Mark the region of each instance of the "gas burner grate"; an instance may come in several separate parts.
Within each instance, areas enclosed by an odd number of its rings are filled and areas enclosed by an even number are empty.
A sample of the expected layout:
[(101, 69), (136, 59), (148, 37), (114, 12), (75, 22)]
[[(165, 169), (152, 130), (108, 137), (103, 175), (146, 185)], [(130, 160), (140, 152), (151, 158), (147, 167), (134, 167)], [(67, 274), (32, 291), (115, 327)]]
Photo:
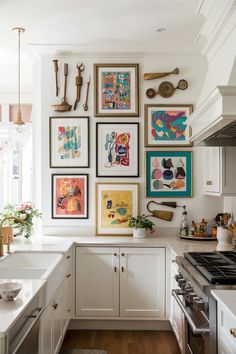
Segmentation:
[(204, 266), (197, 265), (196, 267), (202, 275), (203, 275), (213, 284), (220, 284), (224, 285), (231, 284), (231, 285), (236, 284), (236, 269), (235, 265), (232, 265), (228, 264), (230, 265), (218, 266), (208, 266), (207, 268)]
[[(189, 253), (184, 253), (184, 257), (194, 266), (198, 265), (202, 265), (206, 266), (211, 265), (219, 265), (230, 264), (234, 263), (232, 260), (228, 259), (226, 255), (219, 254), (221, 253), (219, 252), (187, 252)], [(236, 264), (236, 252), (235, 254), (235, 262)], [(232, 254), (230, 258), (233, 258)], [(231, 252), (227, 252), (225, 253), (229, 253)]]

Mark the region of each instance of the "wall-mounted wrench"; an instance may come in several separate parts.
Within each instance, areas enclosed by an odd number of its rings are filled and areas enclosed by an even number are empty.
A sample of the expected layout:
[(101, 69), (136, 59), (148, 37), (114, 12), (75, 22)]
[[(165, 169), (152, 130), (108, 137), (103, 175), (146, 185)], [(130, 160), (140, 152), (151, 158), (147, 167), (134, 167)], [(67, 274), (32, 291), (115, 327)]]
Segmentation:
[(88, 109), (88, 97), (89, 93), (90, 81), (91, 80), (89, 76), (89, 81), (87, 83), (87, 87), (86, 96), (85, 103), (83, 105), (84, 111), (87, 111)]
[(76, 99), (74, 105), (74, 109), (75, 111), (80, 100), (81, 92), (81, 88), (83, 84), (83, 79), (81, 74), (85, 69), (85, 67), (83, 63), (82, 62), (79, 66), (77, 63), (78, 75), (76, 78), (76, 80), (75, 84), (76, 82), (77, 92)]

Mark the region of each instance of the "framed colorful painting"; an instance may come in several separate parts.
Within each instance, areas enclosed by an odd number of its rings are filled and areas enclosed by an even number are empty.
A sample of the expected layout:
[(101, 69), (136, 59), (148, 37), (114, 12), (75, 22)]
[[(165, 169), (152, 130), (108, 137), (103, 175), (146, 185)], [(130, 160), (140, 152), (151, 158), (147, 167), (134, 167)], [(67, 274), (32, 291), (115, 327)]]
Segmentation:
[(132, 235), (132, 228), (128, 227), (128, 222), (130, 215), (135, 217), (138, 215), (139, 203), (139, 183), (96, 183), (96, 235), (119, 236), (125, 236)]
[(97, 123), (96, 126), (96, 165), (96, 177), (139, 177), (139, 123), (134, 123), (120, 122), (118, 123)]
[(107, 117), (114, 116), (120, 117), (123, 116), (139, 116), (139, 64), (94, 64), (94, 80), (95, 116)]
[(49, 129), (50, 135), (50, 168), (66, 168), (85, 167), (89, 167), (89, 117), (50, 117), (50, 125)]
[(88, 219), (88, 174), (52, 174), (52, 219)]
[(192, 151), (146, 151), (146, 197), (154, 198), (157, 197), (192, 197)]
[(190, 137), (190, 127), (186, 123), (186, 122), (193, 110), (193, 106), (191, 104), (171, 105), (166, 105), (147, 104), (145, 107), (145, 146), (147, 147), (166, 146), (164, 147), (183, 146), (191, 146)]

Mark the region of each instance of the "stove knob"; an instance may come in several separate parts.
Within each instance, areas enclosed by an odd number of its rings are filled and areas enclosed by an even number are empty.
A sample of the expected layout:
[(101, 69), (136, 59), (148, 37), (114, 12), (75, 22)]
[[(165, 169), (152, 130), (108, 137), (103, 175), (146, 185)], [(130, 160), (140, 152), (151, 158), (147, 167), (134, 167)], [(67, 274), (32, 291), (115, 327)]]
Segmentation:
[(180, 274), (176, 274), (175, 276), (175, 280), (178, 281), (181, 279), (183, 279), (183, 276)]
[(197, 297), (197, 300), (195, 297), (193, 300), (193, 308), (196, 310), (200, 311), (204, 310), (205, 306), (204, 302), (201, 298)]
[(192, 293), (193, 292), (193, 288), (191, 286), (187, 286), (183, 289), (187, 292), (185, 293)]
[(193, 292), (191, 293), (189, 293), (188, 296), (188, 300), (191, 305), (193, 303), (193, 299), (197, 297), (197, 294)]
[(178, 284), (180, 288), (181, 286), (181, 289), (183, 285), (183, 288), (186, 284), (186, 280), (182, 278), (183, 279), (178, 280)]

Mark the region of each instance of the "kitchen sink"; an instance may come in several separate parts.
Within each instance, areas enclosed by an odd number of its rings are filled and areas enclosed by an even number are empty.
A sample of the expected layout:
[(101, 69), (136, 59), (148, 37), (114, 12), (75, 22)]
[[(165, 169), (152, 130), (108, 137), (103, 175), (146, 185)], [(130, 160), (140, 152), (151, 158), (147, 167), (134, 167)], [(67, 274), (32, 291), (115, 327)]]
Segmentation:
[(47, 253), (23, 252), (18, 253), (14, 253), (7, 256), (0, 260), (0, 279), (47, 279), (52, 273), (54, 269), (64, 257), (60, 254), (56, 253)]
[(0, 279), (46, 279), (47, 277), (47, 275), (48, 269), (44, 269), (20, 268), (7, 268), (4, 267), (0, 268)]
[(3, 268), (7, 268), (11, 267), (16, 268), (20, 268), (47, 269), (54, 265), (58, 263), (62, 256), (60, 254), (54, 253), (38, 253), (22, 252), (20, 253), (15, 253), (11, 254), (0, 261), (0, 269)]

